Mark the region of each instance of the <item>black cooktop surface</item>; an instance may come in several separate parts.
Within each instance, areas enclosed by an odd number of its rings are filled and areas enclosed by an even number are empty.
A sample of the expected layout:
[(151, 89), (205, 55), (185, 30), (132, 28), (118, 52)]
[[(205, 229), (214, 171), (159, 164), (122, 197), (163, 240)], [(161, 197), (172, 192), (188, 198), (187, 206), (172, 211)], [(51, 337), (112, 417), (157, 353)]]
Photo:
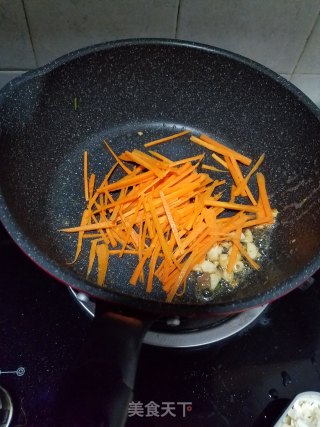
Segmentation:
[[(315, 278), (281, 299), (272, 303), (255, 322), (240, 333), (221, 342), (204, 347), (192, 349), (168, 349), (143, 345), (137, 375), (135, 395), (129, 409), (128, 427), (197, 426), (205, 427), (242, 426), (272, 426), (293, 397), (300, 392), (309, 390), (320, 391), (320, 276), (318, 272)], [(67, 288), (49, 277), (25, 257), (1, 228), (0, 233), (1, 284), (0, 289), (0, 386), (9, 391), (13, 404), (13, 417), (10, 426), (48, 427), (54, 425), (54, 402), (65, 373), (73, 364), (89, 330), (91, 319), (72, 298)]]

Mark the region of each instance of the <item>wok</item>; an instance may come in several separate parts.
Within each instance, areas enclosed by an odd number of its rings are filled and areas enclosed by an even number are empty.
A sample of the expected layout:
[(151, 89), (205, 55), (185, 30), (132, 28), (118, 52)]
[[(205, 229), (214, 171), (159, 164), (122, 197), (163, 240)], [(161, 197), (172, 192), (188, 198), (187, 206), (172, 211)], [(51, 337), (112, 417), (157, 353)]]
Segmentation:
[[(250, 60), (220, 49), (183, 41), (142, 39), (112, 42), (89, 47), (69, 54), (39, 69), (29, 72), (9, 83), (0, 93), (0, 139), (1, 143), (0, 204), (1, 220), (13, 239), (32, 260), (60, 281), (90, 295), (100, 301), (89, 341), (68, 381), (68, 397), (72, 396), (72, 415), (81, 414), (74, 425), (99, 425), (122, 426), (126, 418), (126, 406), (132, 395), (135, 370), (142, 336), (155, 317), (176, 315), (195, 318), (233, 313), (269, 302), (289, 292), (313, 274), (320, 266), (319, 172), (320, 168), (320, 113), (316, 106), (295, 87), (275, 73)], [(102, 177), (113, 161), (104, 153), (102, 141), (107, 138), (117, 153), (130, 149), (143, 147), (143, 143), (178, 131), (186, 127), (196, 133), (206, 133), (227, 145), (255, 158), (264, 152), (267, 159), (263, 168), (272, 204), (279, 212), (276, 225), (270, 236), (270, 249), (261, 269), (250, 274), (242, 284), (231, 292), (221, 292), (211, 301), (198, 300), (190, 292), (168, 304), (159, 290), (147, 296), (142, 286), (128, 286), (133, 259), (126, 257), (121, 261), (115, 258), (110, 265), (107, 286), (100, 287), (85, 278), (86, 258), (73, 265), (68, 264), (75, 250), (75, 237), (57, 232), (64, 226), (78, 224), (83, 207), (82, 188), (82, 158), (84, 150), (88, 150), (96, 171)], [(167, 154), (177, 158), (194, 155), (196, 151), (194, 144), (166, 144)], [(63, 414), (65, 425), (73, 426), (69, 411)]]

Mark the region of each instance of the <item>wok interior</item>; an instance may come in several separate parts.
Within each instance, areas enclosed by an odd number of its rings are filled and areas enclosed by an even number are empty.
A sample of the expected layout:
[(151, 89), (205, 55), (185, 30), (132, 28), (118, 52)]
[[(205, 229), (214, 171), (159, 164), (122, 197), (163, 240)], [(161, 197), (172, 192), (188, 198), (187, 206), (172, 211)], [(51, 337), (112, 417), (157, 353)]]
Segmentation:
[[(320, 221), (318, 211), (319, 207), (320, 123), (312, 111), (288, 89), (288, 84), (218, 51), (181, 45), (137, 43), (114, 46), (77, 57), (55, 68), (48, 69), (7, 88), (0, 99), (1, 139), (1, 190), (9, 211), (25, 237), (18, 242), (24, 247), (24, 240), (29, 240), (46, 258), (53, 261), (52, 273), (59, 268), (84, 278), (87, 266), (87, 253), (74, 265), (66, 265), (74, 256), (76, 236), (58, 233), (57, 229), (78, 224), (84, 207), (82, 169), (83, 150), (88, 150), (90, 164), (100, 180), (113, 162), (104, 149), (102, 141), (107, 137), (118, 154), (126, 149), (141, 148), (145, 142), (186, 128), (198, 133), (203, 132), (253, 158), (266, 152), (266, 160), (262, 170), (266, 177), (272, 206), (279, 210), (277, 225), (271, 236), (270, 251), (259, 272), (252, 272), (243, 284), (233, 291), (219, 295), (215, 302), (235, 302), (239, 299), (251, 298), (272, 290), (304, 269), (319, 252)], [(147, 296), (143, 286), (131, 287), (128, 283), (135, 259), (126, 256), (123, 260), (112, 257), (108, 275), (108, 288), (143, 298), (164, 299), (164, 295), (157, 286), (155, 292)], [(161, 152), (175, 158), (193, 155), (204, 151), (186, 140), (181, 143), (174, 143), (158, 148)], [(180, 303), (192, 303), (193, 293), (188, 293)], [(75, 111), (74, 102), (76, 97), (78, 106)]]

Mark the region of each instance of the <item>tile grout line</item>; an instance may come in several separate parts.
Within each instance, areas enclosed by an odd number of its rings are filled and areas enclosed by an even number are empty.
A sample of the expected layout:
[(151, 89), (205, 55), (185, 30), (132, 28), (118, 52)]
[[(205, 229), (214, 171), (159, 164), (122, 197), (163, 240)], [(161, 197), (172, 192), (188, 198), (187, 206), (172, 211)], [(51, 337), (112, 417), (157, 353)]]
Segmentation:
[[(303, 48), (293, 69), (291, 73), (290, 82), (300, 62), (308, 42), (314, 31), (317, 23), (318, 19), (320, 19), (320, 9), (319, 11), (312, 26), (311, 30), (304, 44)], [(304, 74), (306, 73), (302, 73), (300, 74)]]
[(34, 56), (36, 67), (40, 66), (38, 64), (38, 62), (37, 57), (35, 51), (32, 35), (31, 36), (31, 31), (29, 23), (25, 6), (24, 0), (21, 0), (22, 5), (26, 22), (27, 27), (29, 36), (32, 49)]
[(178, 3), (177, 15), (176, 22), (175, 35), (175, 39), (177, 39), (178, 25), (179, 24), (180, 12), (181, 0), (179, 0)]

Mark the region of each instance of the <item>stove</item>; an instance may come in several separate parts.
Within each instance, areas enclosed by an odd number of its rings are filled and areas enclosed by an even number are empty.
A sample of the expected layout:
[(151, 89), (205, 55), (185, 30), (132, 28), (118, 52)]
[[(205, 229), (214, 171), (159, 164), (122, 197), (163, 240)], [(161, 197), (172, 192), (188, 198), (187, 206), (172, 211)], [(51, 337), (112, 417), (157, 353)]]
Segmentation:
[[(320, 272), (293, 292), (269, 305), (216, 324), (214, 328), (197, 331), (176, 332), (175, 327), (180, 323), (178, 318), (169, 319), (169, 331), (161, 332), (155, 330), (148, 333), (141, 351), (134, 398), (129, 407), (127, 427), (177, 427), (272, 426), (296, 394), (307, 390), (320, 391)], [(10, 420), (10, 427), (55, 427), (55, 400), (65, 374), (73, 364), (89, 330), (92, 319), (93, 304), (82, 295), (73, 295), (68, 288), (54, 281), (24, 256), (1, 227), (0, 230), (0, 257), (1, 261), (0, 300), (0, 426), (5, 426)]]
[[(201, 326), (195, 325), (194, 321), (188, 323), (186, 319), (182, 319), (179, 317), (167, 318), (161, 322), (155, 323), (145, 336), (143, 342), (150, 345), (162, 347), (177, 348), (188, 348), (202, 346), (218, 342), (235, 334), (244, 329), (248, 326), (266, 309), (267, 305), (263, 305), (236, 315), (232, 315), (222, 318), (217, 318), (209, 322), (205, 319), (205, 324), (201, 320)], [(71, 294), (78, 302), (81, 307), (93, 318), (95, 311), (95, 302), (82, 292), (78, 292), (70, 287), (69, 289)]]

